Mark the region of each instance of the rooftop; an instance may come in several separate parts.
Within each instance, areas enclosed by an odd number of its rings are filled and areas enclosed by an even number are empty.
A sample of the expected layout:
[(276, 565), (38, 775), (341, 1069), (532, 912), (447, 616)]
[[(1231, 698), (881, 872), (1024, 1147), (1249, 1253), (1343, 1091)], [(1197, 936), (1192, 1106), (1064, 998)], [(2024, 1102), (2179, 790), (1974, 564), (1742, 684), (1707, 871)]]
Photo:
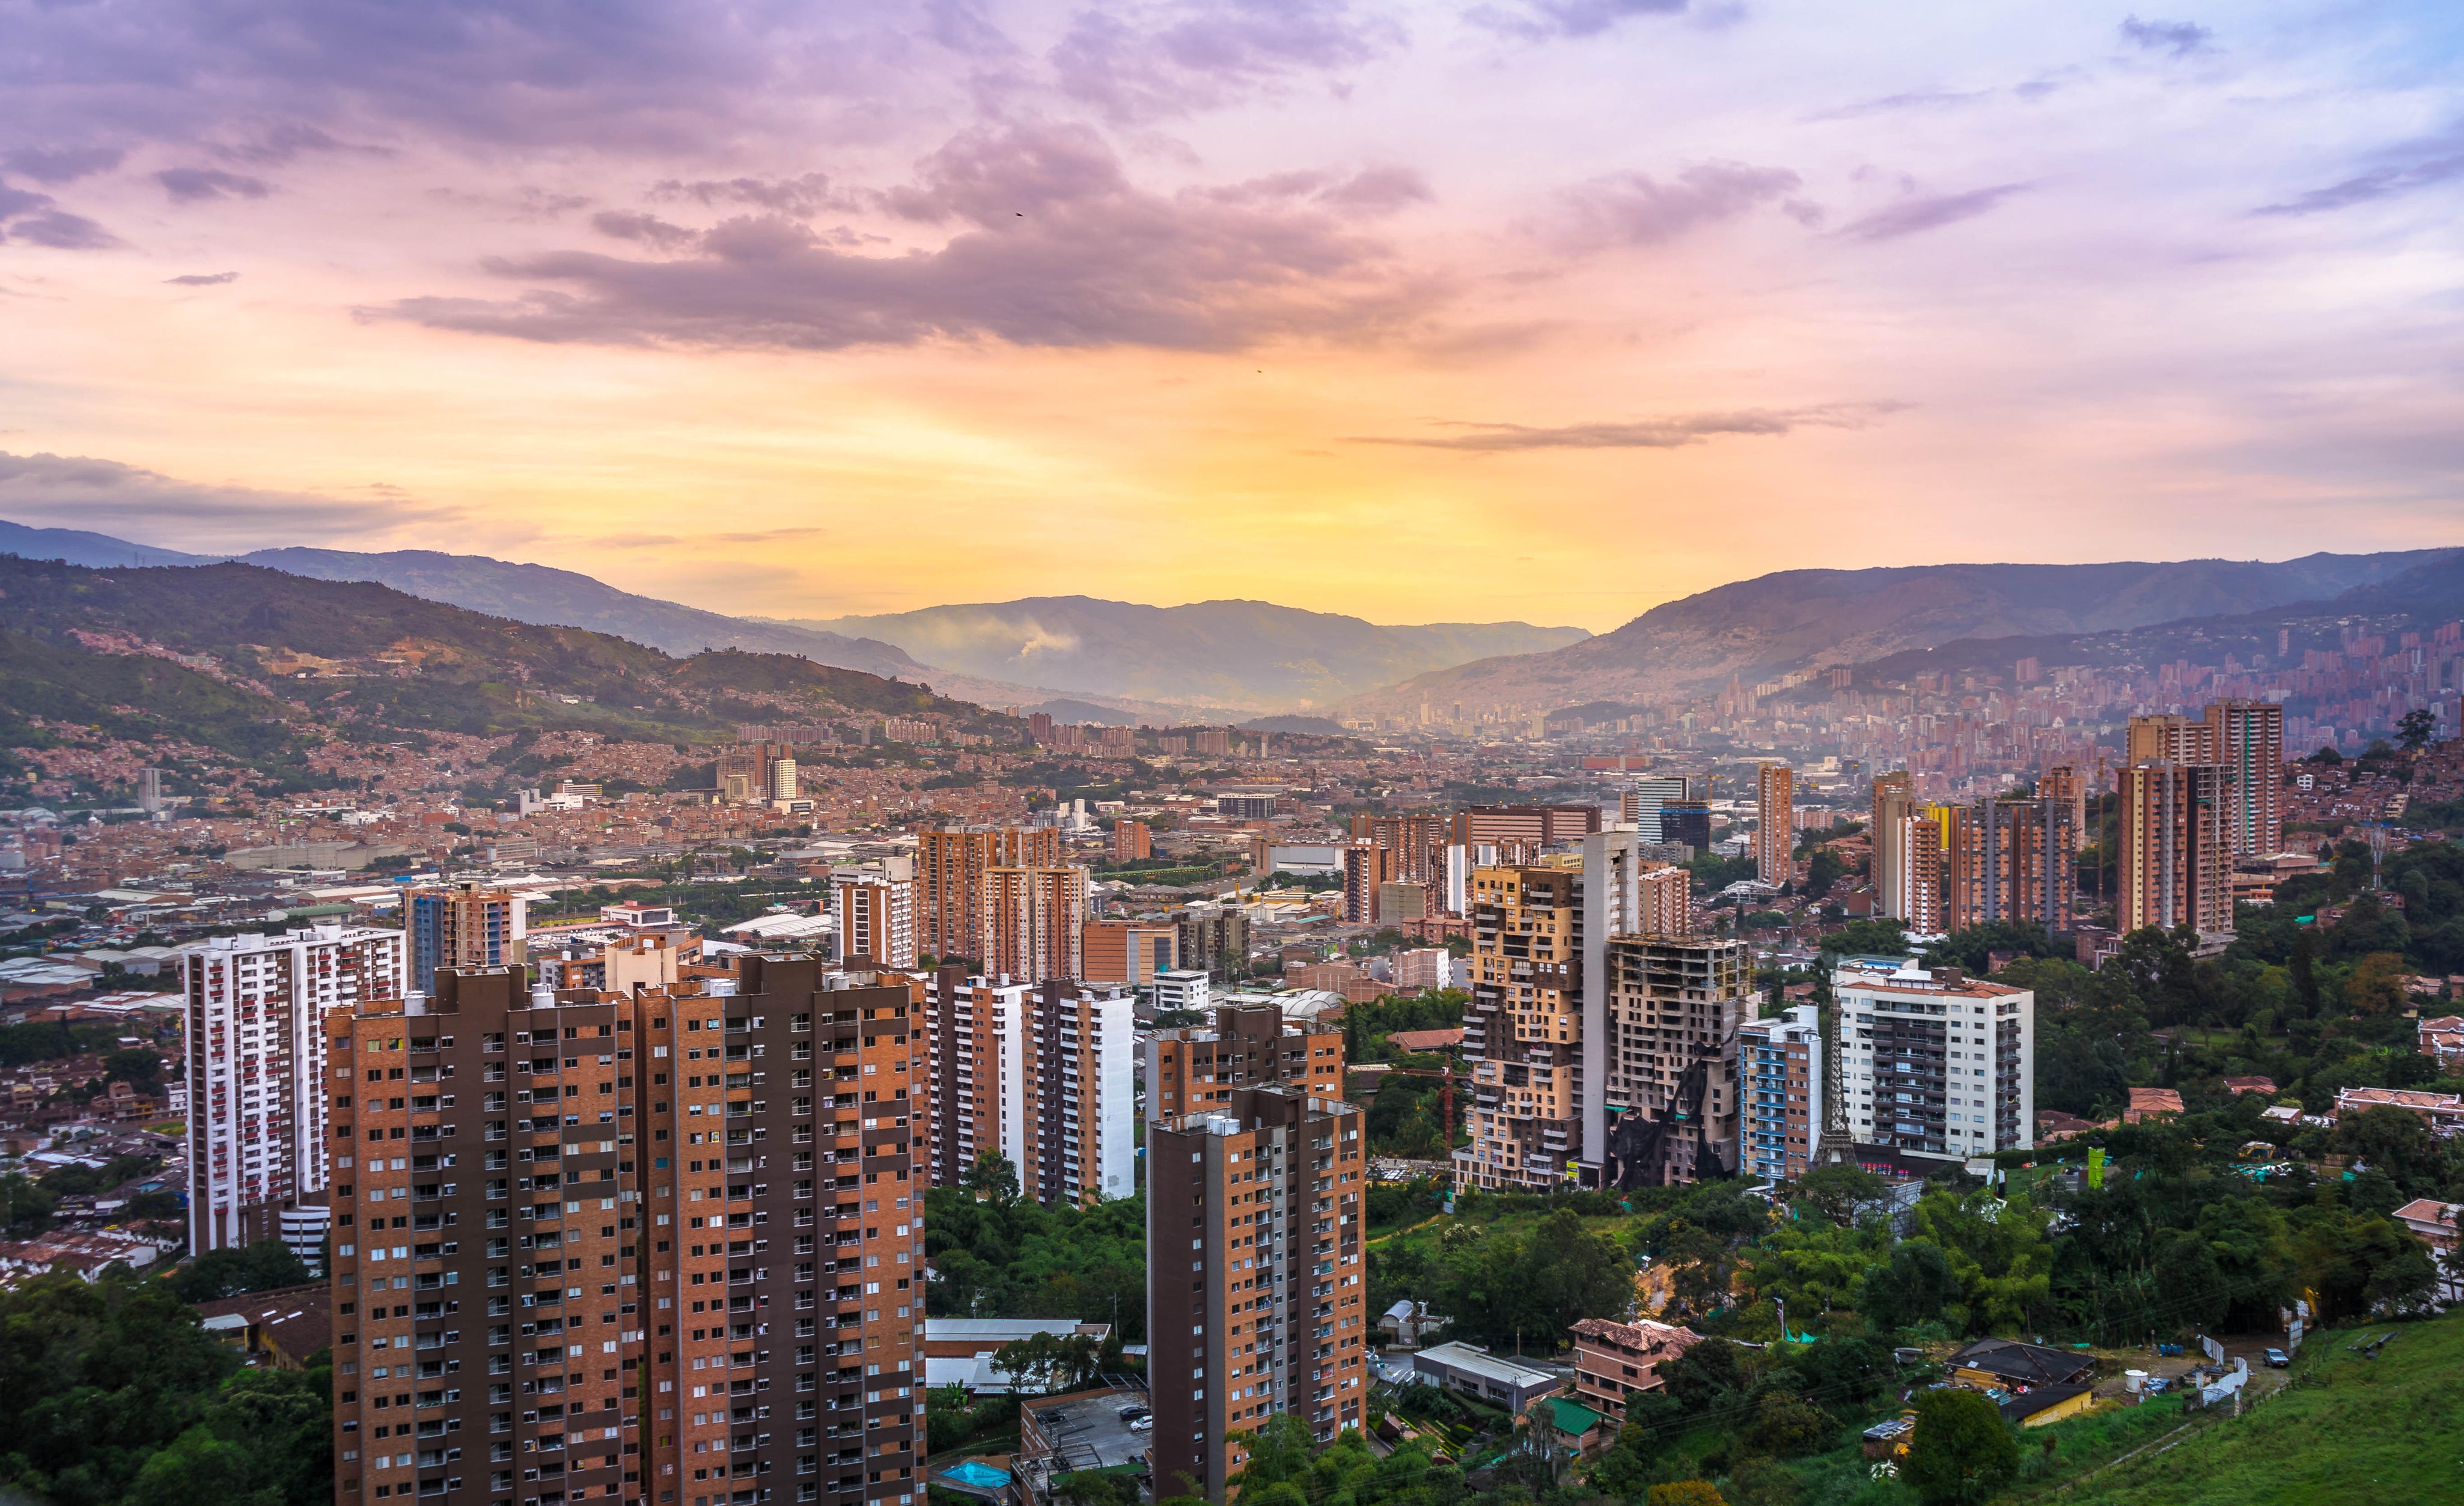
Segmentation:
[(1419, 1352), (1414, 1358), (1416, 1365), (1422, 1361), (1432, 1362), (1452, 1369), (1514, 1387), (1553, 1386), (1562, 1384), (1560, 1376), (1525, 1365), (1460, 1342), (1450, 1342)]

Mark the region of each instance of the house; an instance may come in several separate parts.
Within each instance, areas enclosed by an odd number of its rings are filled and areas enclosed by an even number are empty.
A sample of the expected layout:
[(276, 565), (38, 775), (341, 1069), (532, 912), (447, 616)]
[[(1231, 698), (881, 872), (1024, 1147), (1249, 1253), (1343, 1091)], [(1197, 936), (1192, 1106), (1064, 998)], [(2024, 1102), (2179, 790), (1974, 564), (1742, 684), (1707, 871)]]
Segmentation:
[(1426, 1336), (1449, 1324), (1452, 1319), (1444, 1316), (1429, 1313), (1425, 1302), (1416, 1302), (1409, 1299), (1398, 1299), (1380, 1318), (1379, 1326), (1389, 1337), (1391, 1342), (1401, 1347), (1416, 1347), (1425, 1342)]
[(2279, 1090), (2270, 1078), (2262, 1076), (2237, 1076), (2225, 1078), (2224, 1082), (2229, 1092), (2236, 1096), (2245, 1093), (2255, 1093), (2269, 1097), (2275, 1096)]
[(2380, 1106), (2403, 1107), (2418, 1116), (2439, 1138), (2451, 1137), (2464, 1127), (2464, 1095), (2444, 1095), (2407, 1090), (2377, 1088), (2347, 1088), (2338, 1091), (2335, 1113), (2339, 1119), (2348, 1113), (2360, 1113)]
[(1561, 1377), (1495, 1355), (1457, 1341), (1416, 1352), (1412, 1364), (1419, 1381), (1499, 1406), (1517, 1415), (1526, 1411), (1533, 1401), (1563, 1389)]
[(1881, 1421), (1865, 1430), (1861, 1435), (1861, 1452), (1866, 1459), (1884, 1460), (1903, 1456), (1908, 1451), (1917, 1420), (1913, 1412), (1903, 1412), (1898, 1416)]
[(2007, 1339), (1986, 1339), (1975, 1342), (1952, 1356), (1947, 1364), (1951, 1380), (1987, 1388), (2083, 1384), (2093, 1373), (2095, 1362), (2091, 1355)]
[(1534, 1431), (1546, 1445), (1569, 1449), (1579, 1457), (1590, 1458), (1605, 1451), (1617, 1442), (1617, 1427), (1594, 1408), (1562, 1397), (1547, 1397), (1533, 1403), (1527, 1413)]
[(324, 1281), (299, 1285), (272, 1289), (196, 1304), (203, 1329), (241, 1348), (253, 1360), (269, 1360), (276, 1369), (304, 1371), (308, 1358), (332, 1345), (331, 1289)]
[(1679, 1356), (1703, 1337), (1683, 1328), (1644, 1320), (1629, 1324), (1590, 1318), (1574, 1324), (1570, 1332), (1576, 1347), (1574, 1386), (1582, 1401), (1617, 1424), (1625, 1415), (1624, 1398), (1629, 1394), (1660, 1388), (1663, 1384), (1655, 1367), (1660, 1362)]
[(1417, 1054), (1452, 1050), (1462, 1046), (1465, 1031), (1461, 1027), (1445, 1029), (1395, 1032), (1386, 1037), (1394, 1050)]
[(2086, 1411), (2094, 1403), (2093, 1386), (2086, 1385), (2056, 1385), (2033, 1387), (2001, 1403), (1999, 1408), (2008, 1421), (2023, 1429), (2048, 1426)]
[(2050, 1145), (2086, 1132), (2099, 1126), (2094, 1123), (2058, 1110), (2038, 1110), (2035, 1115), (2037, 1144)]
[(2417, 1024), (2418, 1054), (2432, 1058), (2445, 1075), (2464, 1073), (2464, 1015), (2420, 1019)]
[(2179, 1116), (2184, 1110), (2184, 1103), (2178, 1092), (2172, 1089), (2133, 1087), (2128, 1089), (2128, 1103), (2123, 1115), (2123, 1123), (2134, 1124), (2157, 1116)]
[(2459, 1215), (2464, 1215), (2464, 1204), (2448, 1203), (2421, 1197), (2396, 1210), (2392, 1216), (2426, 1245), (2439, 1273), (2440, 1296), (2448, 1301), (2464, 1300), (2464, 1279), (2460, 1279), (2448, 1262), (2457, 1248)]

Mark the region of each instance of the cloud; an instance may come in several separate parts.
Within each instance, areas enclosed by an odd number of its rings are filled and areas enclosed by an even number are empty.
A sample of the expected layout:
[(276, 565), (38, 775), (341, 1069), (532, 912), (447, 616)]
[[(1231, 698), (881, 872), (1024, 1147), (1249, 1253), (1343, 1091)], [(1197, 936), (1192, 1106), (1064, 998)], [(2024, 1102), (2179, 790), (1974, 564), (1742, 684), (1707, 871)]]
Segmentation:
[(1661, 183), (1637, 171), (1610, 175), (1560, 191), (1554, 238), (1567, 249), (1585, 251), (1616, 246), (1655, 246), (1702, 225), (1734, 217), (1763, 204), (1784, 197), (1802, 185), (1795, 171), (1733, 163), (1708, 163), (1683, 169), (1671, 181)]
[(273, 191), (273, 186), (260, 179), (211, 168), (177, 167), (159, 171), (153, 175), (175, 202), (187, 203), (231, 198), (263, 199)]
[(2321, 188), (2311, 190), (2289, 201), (2259, 207), (2254, 214), (2277, 216), (2299, 216), (2333, 211), (2382, 199), (2398, 196), (2464, 177), (2464, 152), (2379, 168)]
[(1985, 101), (1993, 96), (1991, 90), (1964, 91), (1925, 90), (1901, 93), (1821, 111), (1805, 118), (1811, 121), (1821, 122), (1844, 120), (1904, 111), (1962, 107)]
[(330, 496), (189, 482), (101, 458), (0, 452), (0, 515), (31, 524), (92, 529), (138, 525), (145, 542), (221, 555), (234, 552), (233, 529), (252, 530), (251, 536), (287, 544), (352, 537), (411, 522), (441, 521), (455, 514), (451, 509), (397, 501), (355, 503)]
[(2013, 182), (1955, 194), (1913, 196), (1885, 207), (1842, 227), (1837, 235), (1869, 242), (1892, 239), (1947, 226), (1986, 213), (2010, 195), (2026, 190), (2031, 185)]
[(320, 128), (301, 122), (282, 122), (259, 132), (239, 145), (214, 147), (216, 154), (228, 160), (270, 166), (285, 165), (302, 154), (312, 152), (356, 153), (373, 156), (393, 156), (389, 149), (341, 142)]
[(1135, 187), (1101, 140), (1086, 128), (1025, 126), (961, 136), (925, 161), (917, 182), (884, 196), (885, 205), (913, 221), (959, 226), (942, 247), (897, 255), (847, 253), (799, 222), (776, 214), (736, 216), (702, 233), (694, 256), (649, 262), (578, 251), (488, 261), (490, 273), (539, 285), (511, 300), (419, 296), (362, 315), (538, 340), (805, 349), (987, 338), (1022, 345), (1230, 350), (1279, 338), (1371, 338), (1420, 316), (1443, 295), (1436, 278), (1398, 272), (1386, 245), (1358, 233), (1335, 205), (1284, 194), (1225, 201), (1200, 189), (1166, 196)]
[(11, 151), (0, 160), (0, 165), (33, 181), (55, 185), (67, 183), (118, 166), (124, 154), (115, 147), (88, 146), (84, 147), (29, 147)]
[(647, 196), (655, 201), (691, 201), (708, 207), (731, 205), (755, 207), (803, 219), (826, 208), (845, 209), (859, 207), (851, 197), (831, 194), (825, 175), (814, 172), (792, 178), (738, 177), (731, 180), (664, 181), (654, 184)]
[(93, 220), (58, 209), (49, 194), (13, 187), (0, 181), (0, 241), (14, 240), (56, 250), (99, 250), (118, 247), (123, 243)]
[(667, 222), (645, 212), (607, 210), (593, 215), (591, 222), (594, 229), (610, 237), (639, 242), (664, 251), (677, 250), (696, 243), (700, 238), (700, 232)]
[(1467, 431), (1446, 437), (1350, 436), (1349, 443), (1483, 452), (1501, 452), (1547, 449), (1678, 448), (1724, 435), (1782, 436), (1801, 427), (1854, 428), (1908, 406), (1896, 401), (1826, 404), (1792, 409), (1754, 409), (1618, 423), (1597, 423), (1550, 427), (1468, 421), (1443, 421), (1438, 426)]
[(1064, 93), (1120, 121), (1153, 120), (1222, 106), (1292, 76), (1359, 66), (1401, 44), (1401, 28), (1382, 16), (1361, 13), (1340, 0), (1229, 0), (1220, 4), (1190, 3), (1081, 11), (1048, 56)]
[(2182, 57), (2211, 50), (2213, 33), (2209, 28), (2188, 21), (2144, 21), (2133, 13), (2121, 24), (2119, 32), (2123, 40), (2141, 49), (2173, 57)]
[(235, 271), (208, 274), (185, 274), (165, 279), (166, 285), (200, 287), (227, 284), (236, 280), (239, 275)]
[(757, 543), (779, 542), (825, 535), (829, 531), (820, 526), (801, 526), (751, 532), (722, 533), (703, 536), (722, 542), (735, 543)]
[[(1596, 35), (1629, 19), (1641, 16), (1681, 14), (1688, 10), (1688, 0), (1536, 0), (1509, 9), (1484, 6), (1467, 12), (1468, 18), (1489, 29), (1531, 39), (1582, 38)], [(1734, 18), (1724, 14), (1723, 21)]]

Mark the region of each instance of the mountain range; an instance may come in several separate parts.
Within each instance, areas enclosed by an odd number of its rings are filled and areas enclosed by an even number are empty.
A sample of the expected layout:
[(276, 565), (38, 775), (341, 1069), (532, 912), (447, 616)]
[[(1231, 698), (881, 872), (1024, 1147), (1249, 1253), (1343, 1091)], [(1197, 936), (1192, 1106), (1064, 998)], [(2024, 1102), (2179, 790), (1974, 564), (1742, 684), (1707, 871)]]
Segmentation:
[[(2455, 615), (2461, 608), (2455, 548), (2355, 555), (2317, 554), (2282, 562), (2204, 560), (2062, 565), (1987, 563), (1777, 572), (1664, 603), (1607, 634), (1510, 622), (1380, 626), (1356, 618), (1237, 600), (1161, 607), (1073, 596), (936, 607), (897, 614), (780, 621), (739, 618), (626, 592), (579, 573), (474, 556), (283, 548), (238, 557), (241, 562), (315, 579), (377, 582), (416, 597), (534, 625), (587, 628), (680, 657), (717, 647), (785, 656), (913, 683), (985, 707), (1046, 708), (1067, 718), (1158, 722), (1240, 720), (1304, 710), (1344, 721), (1364, 714), (1414, 714), (1425, 702), (1443, 719), (1510, 703), (1530, 710), (1587, 702), (1624, 703), (1703, 692), (1736, 677), (1749, 686), (1823, 665), (1873, 666), (1927, 650), (1990, 663), (2034, 652), (2050, 665), (2143, 650), (2163, 624), (2245, 622), (2251, 614), (2312, 609)], [(95, 534), (0, 522), (0, 553), (98, 567), (202, 566), (215, 560)]]
[(1632, 701), (1698, 693), (1738, 679), (1749, 687), (1802, 668), (1862, 663), (1953, 643), (2091, 633), (2321, 600), (2394, 578), (2456, 552), (2435, 549), (2363, 555), (2316, 554), (2284, 562), (2206, 560), (2065, 565), (1995, 563), (1777, 572), (1659, 605), (1613, 632), (1544, 653), (1485, 659), (1431, 672), (1344, 703), (1337, 715), (1414, 713), (1425, 702), (1443, 718), (1459, 704), (1466, 714), (1493, 705), (1557, 706), (1582, 701)]
[(797, 622), (803, 628), (884, 640), (935, 666), (979, 676), (1094, 694), (1228, 707), (1319, 707), (1431, 670), (1494, 655), (1531, 654), (1589, 639), (1584, 629), (1508, 622), (1382, 626), (1350, 616), (1299, 610), (1258, 600), (1215, 600), (1163, 607), (1069, 596), (930, 608), (899, 614)]

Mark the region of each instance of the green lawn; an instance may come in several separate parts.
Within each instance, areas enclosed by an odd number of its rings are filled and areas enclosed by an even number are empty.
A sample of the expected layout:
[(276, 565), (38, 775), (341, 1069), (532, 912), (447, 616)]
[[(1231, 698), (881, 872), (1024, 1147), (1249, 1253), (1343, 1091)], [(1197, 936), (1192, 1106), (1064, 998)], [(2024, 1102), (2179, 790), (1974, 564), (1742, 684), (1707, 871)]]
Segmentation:
[[(2464, 1314), (2425, 1322), (2319, 1332), (2304, 1343), (2290, 1388), (2257, 1405), (2245, 1417), (2200, 1429), (2174, 1448), (2143, 1455), (2100, 1474), (2062, 1497), (2069, 1502), (2138, 1506), (2260, 1506), (2339, 1500), (2426, 1501), (2464, 1499), (2456, 1470), (2464, 1455)], [(2360, 1337), (2397, 1333), (2374, 1361), (2352, 1351)]]

